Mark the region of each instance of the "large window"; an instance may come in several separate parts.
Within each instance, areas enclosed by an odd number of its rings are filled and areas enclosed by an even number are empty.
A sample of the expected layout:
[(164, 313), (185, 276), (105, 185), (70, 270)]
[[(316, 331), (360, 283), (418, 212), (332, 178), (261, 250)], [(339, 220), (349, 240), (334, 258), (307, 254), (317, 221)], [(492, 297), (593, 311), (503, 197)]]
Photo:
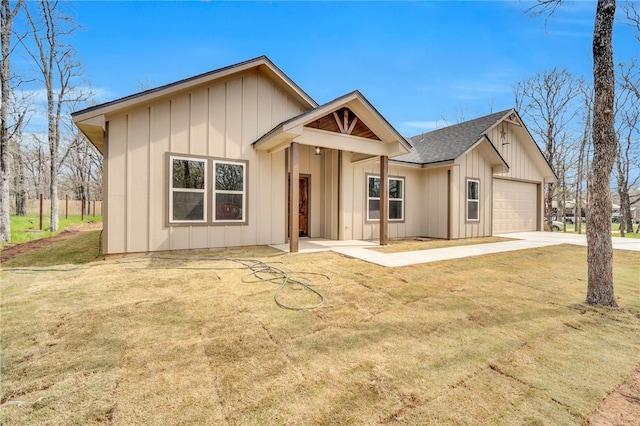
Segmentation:
[(467, 179), (467, 221), (478, 221), (480, 208), (479, 204), (480, 196), (480, 180)]
[[(391, 221), (400, 221), (404, 220), (404, 178), (389, 177), (388, 180), (388, 219)], [(380, 178), (376, 176), (367, 176), (367, 221), (378, 221), (380, 218)]]
[(169, 155), (169, 201), (168, 224), (207, 224), (246, 223), (247, 169), (247, 162), (185, 156)]
[(207, 169), (205, 160), (179, 157), (171, 157), (170, 168), (169, 221), (172, 223), (201, 223), (206, 221), (207, 217), (207, 213), (206, 209), (207, 201), (206, 185), (207, 179)]
[(215, 222), (224, 221), (229, 221), (244, 222), (246, 199), (245, 201), (246, 169), (244, 163), (240, 163), (223, 161), (214, 161), (215, 175), (215, 185), (214, 189), (215, 197)]

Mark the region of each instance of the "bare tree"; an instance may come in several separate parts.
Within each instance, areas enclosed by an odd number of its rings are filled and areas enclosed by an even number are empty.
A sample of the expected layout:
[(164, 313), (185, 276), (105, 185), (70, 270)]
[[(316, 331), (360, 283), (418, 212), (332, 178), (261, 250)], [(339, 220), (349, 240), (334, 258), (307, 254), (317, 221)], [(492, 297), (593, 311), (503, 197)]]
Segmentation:
[[(594, 97), (592, 127), (593, 131), (593, 147), (594, 151), (588, 181), (588, 191), (589, 207), (587, 211), (587, 247), (588, 283), (586, 304), (617, 307), (614, 293), (612, 268), (613, 255), (611, 231), (611, 173), (617, 150), (614, 125), (614, 111), (615, 85), (613, 55), (613, 26), (616, 7), (616, 0), (597, 0), (592, 47), (593, 57)], [(537, 0), (537, 4), (527, 10), (535, 16), (543, 14), (550, 16), (562, 5), (562, 0)]]
[(25, 137), (20, 151), (22, 164), (25, 170), (25, 176), (27, 191), (33, 196), (44, 193), (49, 186), (49, 161), (44, 148), (45, 142), (39, 139), (37, 135), (29, 135), (29, 137)]
[(617, 131), (618, 143), (616, 162), (618, 193), (620, 204), (620, 229), (621, 237), (624, 237), (626, 232), (633, 232), (633, 225), (631, 211), (631, 203), (629, 191), (638, 181), (638, 171), (640, 168), (638, 161), (639, 156), (637, 143), (633, 143), (637, 140), (640, 129), (640, 113), (638, 110), (638, 102), (634, 102), (627, 108), (617, 113), (620, 115), (620, 126)]
[(635, 36), (638, 41), (640, 41), (640, 9), (634, 1), (628, 1), (622, 4), (622, 11), (624, 12), (627, 24), (637, 30), (637, 32)]
[(591, 88), (585, 85), (582, 90), (582, 94), (584, 101), (583, 118), (584, 116), (584, 129), (579, 151), (577, 163), (576, 189), (575, 192), (575, 211), (574, 216), (576, 219), (575, 229), (578, 234), (582, 234), (582, 228), (583, 206), (582, 202), (583, 194), (583, 186), (585, 179), (585, 171), (588, 160), (588, 149), (591, 143), (592, 133), (591, 123), (593, 95)]
[(613, 278), (613, 253), (611, 231), (611, 173), (617, 150), (617, 143), (614, 125), (615, 78), (613, 56), (613, 27), (616, 5), (615, 0), (597, 0), (593, 39), (594, 83), (593, 137), (594, 153), (589, 179), (590, 207), (588, 211), (587, 243), (588, 283), (586, 302), (591, 305), (601, 305), (617, 307), (614, 293)]
[(64, 44), (64, 40), (75, 32), (76, 27), (72, 20), (63, 14), (59, 6), (61, 2), (41, 0), (38, 4), (38, 15), (35, 16), (25, 7), (27, 17), (33, 37), (33, 45), (24, 45), (41, 75), (47, 96), (47, 118), (50, 178), (49, 188), (51, 203), (51, 219), (50, 230), (55, 232), (58, 228), (58, 194), (59, 152), (61, 137), (61, 123), (64, 104), (71, 98), (77, 99), (86, 95), (77, 91), (73, 81), (80, 76), (81, 67), (75, 57), (75, 51), (71, 45)]
[(0, 69), (1, 99), (0, 106), (0, 242), (10, 241), (11, 237), (10, 214), (10, 161), (9, 148), (11, 137), (11, 130), (8, 121), (8, 109), (10, 101), (10, 88), (11, 70), (10, 63), (12, 28), (13, 20), (22, 6), (22, 1), (18, 1), (12, 10), (9, 0), (2, 0), (0, 8), (0, 31), (2, 58)]
[(87, 215), (89, 212), (89, 201), (99, 199), (102, 193), (101, 181), (102, 161), (102, 156), (92, 144), (78, 131), (76, 131), (72, 143), (67, 151), (68, 155), (66, 161), (66, 179), (67, 189), (75, 195), (75, 198), (86, 202)]
[[(557, 176), (566, 175), (562, 164), (574, 162), (567, 155), (574, 152), (570, 147), (573, 143), (572, 124), (581, 109), (577, 102), (583, 83), (582, 79), (574, 77), (567, 71), (554, 68), (518, 83), (515, 87), (515, 99), (516, 107), (527, 121), (529, 128), (541, 145), (542, 150), (545, 157)], [(563, 184), (558, 188), (556, 184), (547, 184), (545, 195), (545, 216), (547, 220), (547, 228), (551, 229), (553, 202), (557, 189), (562, 189)]]

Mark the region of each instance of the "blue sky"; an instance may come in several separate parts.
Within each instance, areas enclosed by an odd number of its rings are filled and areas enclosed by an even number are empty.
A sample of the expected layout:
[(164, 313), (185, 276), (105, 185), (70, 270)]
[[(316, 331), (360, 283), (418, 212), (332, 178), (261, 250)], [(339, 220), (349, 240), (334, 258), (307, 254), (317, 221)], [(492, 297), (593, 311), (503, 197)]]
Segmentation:
[[(443, 125), (443, 119), (450, 124), (514, 106), (513, 86), (524, 79), (554, 67), (562, 68), (591, 80), (591, 46), (595, 1), (568, 2), (546, 25), (543, 18), (534, 19), (522, 11), (533, 3), (500, 1), (488, 2), (313, 2), (81, 1), (70, 3), (70, 13), (82, 28), (75, 37), (74, 44), (86, 71), (86, 77), (98, 94), (97, 102), (104, 102), (259, 56), (266, 55), (320, 104), (357, 89), (406, 137)], [(627, 61), (639, 52), (639, 45), (628, 26), (617, 25), (614, 34), (615, 62)]]

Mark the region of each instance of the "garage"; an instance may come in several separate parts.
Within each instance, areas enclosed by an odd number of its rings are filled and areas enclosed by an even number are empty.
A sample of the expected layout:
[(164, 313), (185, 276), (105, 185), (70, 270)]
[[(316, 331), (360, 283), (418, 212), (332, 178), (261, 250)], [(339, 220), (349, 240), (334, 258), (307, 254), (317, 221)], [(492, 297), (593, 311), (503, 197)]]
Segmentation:
[(539, 210), (537, 201), (538, 195), (537, 184), (500, 179), (493, 179), (493, 234), (532, 231), (537, 231), (538, 215)]

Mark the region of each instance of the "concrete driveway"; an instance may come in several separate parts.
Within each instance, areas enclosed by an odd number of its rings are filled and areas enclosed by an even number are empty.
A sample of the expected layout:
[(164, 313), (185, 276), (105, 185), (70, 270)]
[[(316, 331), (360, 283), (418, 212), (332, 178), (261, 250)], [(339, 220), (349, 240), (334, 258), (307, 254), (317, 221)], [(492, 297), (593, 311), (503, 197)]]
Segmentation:
[[(586, 235), (568, 234), (557, 232), (525, 232), (496, 235), (496, 236), (514, 239), (511, 241), (435, 249), (396, 253), (383, 253), (363, 247), (332, 247), (331, 250), (344, 255), (386, 267), (397, 267), (460, 258), (503, 252), (566, 244), (586, 246)], [(613, 239), (613, 248), (617, 250), (627, 250), (640, 251), (640, 239), (617, 238)]]

